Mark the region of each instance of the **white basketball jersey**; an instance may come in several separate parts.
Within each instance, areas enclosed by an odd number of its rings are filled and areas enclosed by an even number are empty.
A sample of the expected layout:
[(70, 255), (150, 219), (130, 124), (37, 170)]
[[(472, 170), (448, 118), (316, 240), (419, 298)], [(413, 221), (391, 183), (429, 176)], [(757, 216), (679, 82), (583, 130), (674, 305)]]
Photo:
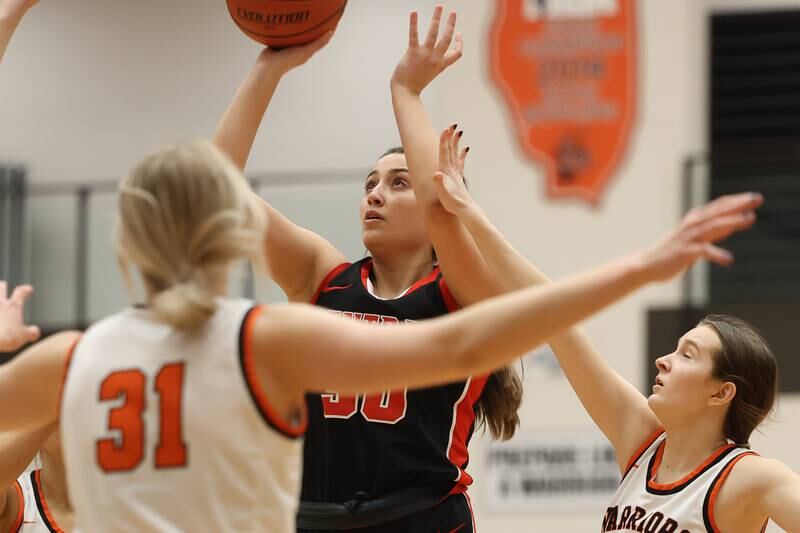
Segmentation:
[(220, 299), (217, 313), (197, 331), (183, 333), (155, 320), (150, 310), (132, 308), (112, 316), (91, 327), (77, 343), (67, 370), (61, 413), (62, 443), (78, 529), (83, 532), (202, 531), (294, 532), (300, 484), (303, 423), (294, 427), (275, 416), (268, 403), (269, 394), (255, 381), (250, 342), (251, 325), (261, 310), (248, 301)]
[(17, 491), (21, 513), (15, 525), (11, 530), (12, 533), (64, 533), (50, 513), (48, 506), (41, 489), (40, 470), (23, 473), (17, 480)]
[(660, 466), (667, 435), (662, 432), (650, 438), (632, 460), (604, 516), (601, 532), (694, 533), (719, 533), (714, 516), (714, 507), (717, 495), (728, 474), (738, 460), (747, 455), (755, 455), (750, 450), (729, 444), (719, 448), (689, 475), (671, 484), (659, 484), (654, 481)]

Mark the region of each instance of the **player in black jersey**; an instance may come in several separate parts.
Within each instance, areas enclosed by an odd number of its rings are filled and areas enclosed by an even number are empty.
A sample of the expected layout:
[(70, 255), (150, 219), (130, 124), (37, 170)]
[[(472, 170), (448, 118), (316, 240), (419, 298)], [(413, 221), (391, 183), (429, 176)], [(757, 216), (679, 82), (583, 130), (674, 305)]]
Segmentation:
[[(392, 391), (381, 394), (340, 397), (333, 392), (309, 398), (309, 428), (306, 439), (303, 492), (299, 521), (300, 529), (341, 529), (385, 523), (388, 529), (426, 530), (431, 520), (447, 531), (457, 528), (472, 532), (471, 508), (464, 492), (472, 480), (466, 470), (468, 463), (467, 445), (478, 421), (485, 420), (494, 434), (511, 437), (518, 422), (516, 411), (521, 400), (521, 383), (514, 373), (507, 368), (489, 377), (478, 375), (464, 382), (417, 391)], [(341, 253), (321, 237), (293, 224), (269, 206), (270, 230), (266, 245), (270, 271), (290, 301), (313, 302), (360, 322), (401, 323), (434, 317), (489, 296), (488, 288), (480, 285), (464, 292), (461, 287), (483, 274), (468, 266), (454, 273), (456, 297), (436, 266), (426, 225), (411, 187), (404, 155), (398, 149), (382, 156), (368, 173), (361, 209), (363, 240), (372, 257), (350, 265)], [(282, 75), (309, 57), (288, 57), (290, 49), (277, 53), (266, 49), (241, 87), (218, 129), (216, 141), (239, 166), (244, 166), (260, 120)], [(418, 512), (435, 506), (451, 495), (455, 496), (424, 517)], [(483, 409), (482, 399), (490, 398), (495, 410)], [(399, 524), (393, 520), (410, 520), (413, 515), (418, 522)], [(436, 513), (448, 515), (437, 523)]]

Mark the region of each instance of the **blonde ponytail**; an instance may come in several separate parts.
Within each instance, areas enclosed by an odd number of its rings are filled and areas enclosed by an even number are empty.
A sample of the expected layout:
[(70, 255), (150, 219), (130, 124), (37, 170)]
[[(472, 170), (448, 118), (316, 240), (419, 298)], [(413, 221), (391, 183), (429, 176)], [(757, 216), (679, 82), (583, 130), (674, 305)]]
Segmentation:
[(116, 236), (117, 249), (124, 267), (129, 262), (136, 266), (150, 295), (150, 303), (158, 319), (178, 329), (190, 329), (199, 326), (212, 316), (216, 309), (215, 295), (226, 285), (228, 269), (233, 262), (242, 258), (257, 258), (262, 249), (266, 225), (266, 216), (260, 199), (253, 193), (236, 167), (209, 142), (195, 142), (162, 149), (144, 159), (120, 184), (119, 215)]

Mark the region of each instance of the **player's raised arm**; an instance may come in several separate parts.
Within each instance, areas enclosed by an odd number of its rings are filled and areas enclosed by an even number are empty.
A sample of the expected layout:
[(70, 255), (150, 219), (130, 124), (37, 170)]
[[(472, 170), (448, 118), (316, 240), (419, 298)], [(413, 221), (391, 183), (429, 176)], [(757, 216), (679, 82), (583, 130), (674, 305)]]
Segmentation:
[[(342, 392), (374, 391), (412, 386), (417, 387), (452, 381), (469, 375), (485, 373), (501, 366), (647, 283), (669, 279), (679, 274), (702, 257), (719, 264), (730, 264), (732, 257), (713, 243), (752, 225), (755, 219), (754, 211), (762, 202), (760, 195), (746, 193), (717, 200), (687, 216), (679, 227), (651, 246), (584, 273), (545, 286), (528, 288), (480, 303), (448, 316), (398, 328), (375, 328), (340, 320), (326, 312), (304, 307), (265, 313), (258, 323), (254, 337), (255, 353), (264, 354), (259, 360), (263, 369), (275, 367), (278, 375), (301, 390), (323, 390), (328, 388)], [(314, 335), (308, 335), (309, 324), (313, 324)]]
[[(267, 48), (260, 54), (255, 64), (242, 83), (221, 120), (213, 141), (240, 169), (244, 168), (260, 125), (280, 81), (287, 72), (303, 64), (330, 41), (333, 33), (328, 33), (311, 43), (277, 51)], [(306, 302), (310, 300), (319, 283), (331, 269), (345, 260), (344, 256), (326, 240), (317, 234), (295, 224), (273, 207), (265, 202), (269, 225), (265, 245), (265, 250), (270, 274), (291, 301)]]
[(438, 257), (448, 259), (439, 263), (451, 292), (460, 305), (468, 305), (498, 293), (497, 281), (483, 261), (470, 236), (457, 218), (442, 208), (430, 178), (438, 168), (438, 135), (421, 99), (421, 93), (434, 79), (461, 58), (463, 45), (460, 33), (456, 33), (456, 12), (450, 13), (440, 32), (443, 9), (438, 5), (434, 10), (431, 22), (424, 40), (420, 42), (417, 11), (411, 13), (409, 23), (409, 40), (407, 50), (395, 68), (390, 84), (394, 114), (405, 152), (413, 191), (423, 213), (430, 238)]
[[(611, 367), (596, 349), (586, 333), (580, 327), (574, 327), (548, 341), (571, 385), (589, 414), (616, 449), (621, 470), (641, 443), (659, 427), (659, 421), (648, 405), (645, 397)], [(549, 284), (550, 280), (515, 249), (494, 226), (466, 188), (463, 173), (466, 150), (459, 149), (459, 135), (451, 128), (442, 132), (440, 139), (439, 170), (433, 178), (438, 196), (444, 208), (459, 218), (470, 233), (487, 264), (505, 292), (529, 286)], [(439, 260), (443, 263), (451, 259), (443, 255)]]
[(0, 62), (1, 62), (10, 40), (20, 22), (25, 14), (38, 0), (0, 0)]

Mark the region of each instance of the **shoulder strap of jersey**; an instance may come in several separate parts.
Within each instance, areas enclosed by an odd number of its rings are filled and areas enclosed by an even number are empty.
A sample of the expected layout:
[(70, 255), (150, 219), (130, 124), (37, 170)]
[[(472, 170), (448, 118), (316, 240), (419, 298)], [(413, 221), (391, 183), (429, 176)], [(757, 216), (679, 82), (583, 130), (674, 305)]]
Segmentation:
[(312, 304), (316, 304), (323, 289), (327, 288), (330, 283), (350, 266), (352, 265), (352, 263), (346, 262), (340, 264), (335, 267), (327, 274), (318, 287), (310, 302)]
[(291, 439), (296, 439), (304, 436), (307, 426), (307, 416), (304, 412), (300, 424), (293, 424), (282, 417), (273, 409), (261, 384), (256, 376), (254, 356), (252, 349), (252, 332), (256, 319), (264, 310), (263, 306), (257, 305), (249, 309), (243, 319), (239, 334), (239, 360), (246, 387), (259, 413), (267, 425), (279, 433)]
[(721, 533), (716, 521), (715, 514), (715, 509), (719, 492), (731, 471), (738, 461), (747, 456), (759, 456), (758, 453), (742, 448), (738, 453), (730, 457), (727, 464), (714, 479), (707, 492), (703, 504), (703, 516), (704, 522), (709, 533)]
[(41, 469), (37, 469), (30, 473), (31, 484), (39, 513), (41, 518), (49, 530), (54, 533), (64, 533), (63, 529), (60, 528), (51, 514), (49, 509), (41, 487)]
[(438, 277), (438, 286), (443, 299), (447, 308), (449, 312), (453, 312), (457, 311), (462, 308), (453, 296), (444, 278), (440, 273)]
[(25, 503), (24, 493), (18, 480), (15, 480), (14, 487), (17, 497), (17, 514), (10, 529), (10, 533), (18, 533), (22, 525), (24, 517)]

